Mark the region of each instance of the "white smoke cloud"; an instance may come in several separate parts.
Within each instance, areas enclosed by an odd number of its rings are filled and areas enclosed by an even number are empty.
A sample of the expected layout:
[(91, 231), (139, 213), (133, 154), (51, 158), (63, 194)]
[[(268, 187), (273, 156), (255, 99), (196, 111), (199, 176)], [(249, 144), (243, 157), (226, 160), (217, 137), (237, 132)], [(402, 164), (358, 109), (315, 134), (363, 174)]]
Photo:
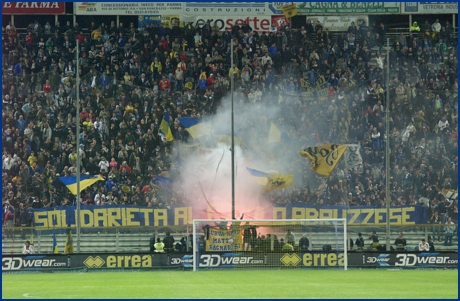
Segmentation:
[[(271, 213), (271, 206), (262, 193), (264, 187), (256, 182), (253, 176), (249, 174), (246, 167), (257, 169), (263, 171), (277, 171), (281, 173), (294, 173), (296, 178), (295, 185), (304, 186), (302, 174), (305, 160), (298, 155), (301, 145), (297, 142), (269, 144), (268, 139), (270, 122), (275, 121), (282, 130), (289, 130), (280, 106), (267, 104), (243, 104), (235, 91), (234, 113), (235, 135), (235, 218), (239, 219), (243, 213), (246, 219), (266, 218), (265, 213)], [(213, 129), (213, 135), (200, 138), (192, 142), (198, 144), (196, 150), (191, 155), (182, 157), (185, 162), (180, 168), (180, 178), (175, 180), (175, 185), (179, 185), (188, 204), (192, 204), (194, 212), (194, 218), (232, 218), (232, 181), (231, 158), (231, 101), (229, 95), (222, 100), (222, 104), (217, 113), (204, 120), (211, 124)], [(263, 99), (265, 103), (274, 99)], [(226, 141), (219, 144), (215, 141)]]

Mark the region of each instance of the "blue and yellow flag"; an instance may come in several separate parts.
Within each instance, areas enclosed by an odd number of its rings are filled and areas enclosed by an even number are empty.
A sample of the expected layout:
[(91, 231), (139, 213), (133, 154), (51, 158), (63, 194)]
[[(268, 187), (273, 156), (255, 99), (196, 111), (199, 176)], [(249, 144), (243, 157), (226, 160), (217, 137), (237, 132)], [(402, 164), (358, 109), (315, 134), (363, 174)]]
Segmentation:
[(290, 137), (289, 137), (288, 133), (285, 132), (280, 130), (279, 129), (274, 123), (271, 123), (269, 133), (269, 143), (272, 143), (281, 142), (285, 143), (290, 141)]
[(166, 138), (167, 141), (169, 142), (174, 140), (174, 138), (171, 130), (169, 120), (170, 122), (170, 116), (168, 111), (167, 110), (161, 122), (159, 130), (161, 131)]
[(267, 180), (267, 183), (264, 189), (264, 192), (269, 191), (275, 189), (285, 188), (290, 186), (293, 184), (294, 180), (294, 175), (292, 174), (270, 174)]
[(53, 238), (53, 242), (52, 251), (54, 254), (58, 254), (59, 253), (57, 244), (56, 233), (54, 233)]
[(347, 145), (329, 144), (313, 147), (309, 147), (301, 151), (300, 156), (308, 158), (311, 164), (311, 169), (317, 173), (324, 176), (330, 176), (333, 171), (347, 149)]
[(251, 168), (247, 167), (246, 168), (250, 174), (254, 177), (254, 179), (258, 184), (262, 186), (266, 186), (268, 177), (269, 177), (269, 173), (268, 173)]
[(211, 124), (204, 122), (203, 123), (201, 119), (194, 117), (186, 117), (182, 118), (178, 118), (178, 119), (180, 123), (190, 135), (193, 139), (195, 139), (204, 136), (210, 135), (212, 131), (212, 127)]
[[(104, 178), (100, 175), (89, 175), (83, 174), (85, 175), (80, 175), (80, 192), (86, 188), (92, 185), (98, 181), (104, 180)], [(77, 195), (77, 183), (76, 176), (66, 176), (62, 177), (59, 177), (59, 180), (69, 189), (72, 194)]]

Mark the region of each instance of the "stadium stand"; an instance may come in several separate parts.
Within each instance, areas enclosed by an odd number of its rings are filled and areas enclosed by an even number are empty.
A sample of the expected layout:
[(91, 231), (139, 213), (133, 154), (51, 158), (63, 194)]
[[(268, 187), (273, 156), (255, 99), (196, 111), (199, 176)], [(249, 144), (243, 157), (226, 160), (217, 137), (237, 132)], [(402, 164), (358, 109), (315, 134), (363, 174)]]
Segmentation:
[[(386, 62), (386, 51), (379, 27), (366, 27), (366, 32), (346, 32), (328, 35), (324, 32), (286, 26), (274, 32), (266, 33), (241, 28), (227, 32), (209, 31), (193, 27), (204, 38), (197, 44), (186, 28), (182, 28), (178, 40), (163, 34), (164, 28), (152, 26), (140, 32), (133, 24), (130, 28), (104, 27), (93, 22), (90, 28), (82, 30), (79, 26), (41, 26), (31, 23), (25, 31), (3, 28), (2, 93), (2, 191), (3, 221), (9, 208), (13, 208), (15, 226), (28, 225), (27, 209), (71, 205), (75, 199), (57, 177), (75, 174), (75, 151), (82, 154), (82, 173), (101, 174), (113, 180), (113, 186), (100, 182), (82, 192), (83, 204), (134, 204), (156, 208), (183, 203), (183, 192), (175, 186), (170, 190), (152, 188), (151, 180), (165, 174), (177, 175), (173, 162), (172, 143), (163, 140), (159, 132), (166, 110), (171, 116), (170, 130), (175, 141), (191, 152), (201, 150), (176, 119), (180, 117), (202, 117), (214, 114), (229, 91), (230, 50), (229, 41), (233, 39), (238, 42), (234, 55), (238, 76), (235, 89), (243, 102), (285, 99), (280, 105), (287, 117), (277, 125), (301, 146), (324, 143), (358, 143), (362, 146), (363, 164), (350, 170), (337, 169), (330, 183), (324, 183), (310, 171), (307, 160), (293, 160), (290, 170), (301, 165), (310, 185), (268, 193), (267, 198), (275, 204), (290, 202), (380, 206), (384, 200), (384, 146), (388, 139), (384, 135), (384, 104), (390, 100), (391, 132), (392, 206), (422, 203), (429, 207), (429, 215), (440, 209), (444, 221), (449, 215), (457, 225), (458, 201), (444, 202), (442, 190), (456, 190), (458, 181), (458, 70), (457, 41), (451, 37), (452, 29), (448, 23), (435, 35), (429, 30), (417, 38), (407, 31), (391, 38), (390, 62)], [(302, 94), (309, 83), (313, 85), (324, 79), (328, 90), (325, 99), (305, 99)], [(80, 90), (82, 132), (80, 146), (76, 145), (75, 103), (76, 89)], [(113, 249), (113, 237), (89, 235), (88, 248)], [(137, 248), (129, 238), (122, 235), (117, 250)], [(75, 39), (81, 45), (80, 70), (75, 70)], [(391, 67), (390, 82), (386, 83), (386, 63)], [(147, 235), (140, 240), (138, 248), (146, 248)], [(81, 74), (81, 86), (75, 87), (76, 72)], [(7, 243), (5, 253), (20, 247)], [(385, 86), (390, 84), (390, 99), (386, 99)], [(420, 236), (418, 232), (411, 239), (411, 245), (419, 240)], [(327, 238), (318, 238), (317, 244), (327, 244)], [(262, 92), (260, 97), (255, 97), (251, 90)], [(43, 247), (51, 242), (44, 238)], [(106, 163), (110, 169), (101, 168)]]

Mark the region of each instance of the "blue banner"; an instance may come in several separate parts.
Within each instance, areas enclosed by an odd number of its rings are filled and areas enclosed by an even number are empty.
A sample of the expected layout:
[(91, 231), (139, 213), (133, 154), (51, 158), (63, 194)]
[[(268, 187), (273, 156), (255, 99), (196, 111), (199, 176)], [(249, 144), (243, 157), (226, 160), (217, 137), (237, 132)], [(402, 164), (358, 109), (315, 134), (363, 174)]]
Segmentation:
[(150, 24), (154, 23), (157, 27), (161, 22), (162, 20), (162, 16), (160, 15), (139, 15), (138, 18), (138, 28), (141, 28), (150, 27)]
[[(319, 206), (297, 203), (293, 203), (285, 205), (277, 206), (273, 207), (273, 219), (314, 219), (337, 218), (347, 218), (348, 225), (385, 225), (387, 216), (386, 207), (360, 206), (346, 207), (348, 206)], [(401, 206), (391, 207), (389, 213), (390, 225), (395, 226), (402, 226), (420, 224), (427, 224), (427, 212), (428, 208), (420, 205), (415, 206)]]
[[(86, 206), (82, 205), (80, 209), (80, 220), (82, 228), (103, 227), (136, 226), (178, 226), (192, 223), (192, 207), (171, 206), (164, 209), (154, 209), (150, 207), (145, 207), (125, 205), (113, 206), (109, 205), (93, 206), (95, 205)], [(75, 227), (75, 216), (76, 206), (60, 206), (62, 207), (34, 209), (35, 226), (47, 229), (66, 227)]]
[[(113, 206), (109, 205), (93, 206), (82, 206), (80, 212), (81, 228), (104, 227), (139, 226), (178, 226), (192, 224), (193, 218), (210, 218), (208, 217), (198, 216), (198, 212), (193, 212), (192, 206), (173, 206), (163, 209), (154, 209), (150, 207), (144, 207), (128, 205)], [(385, 207), (358, 206), (349, 208), (345, 206), (318, 206), (298, 203), (270, 207), (271, 212), (266, 212), (265, 217), (269, 219), (312, 219), (347, 218), (348, 225), (361, 225), (382, 226), (386, 224), (387, 213)], [(35, 226), (45, 229), (75, 227), (75, 206), (62, 206), (62, 207), (34, 209)], [(427, 223), (427, 207), (417, 205), (415, 206), (407, 206), (391, 207), (389, 213), (390, 225), (395, 226), (403, 226)]]

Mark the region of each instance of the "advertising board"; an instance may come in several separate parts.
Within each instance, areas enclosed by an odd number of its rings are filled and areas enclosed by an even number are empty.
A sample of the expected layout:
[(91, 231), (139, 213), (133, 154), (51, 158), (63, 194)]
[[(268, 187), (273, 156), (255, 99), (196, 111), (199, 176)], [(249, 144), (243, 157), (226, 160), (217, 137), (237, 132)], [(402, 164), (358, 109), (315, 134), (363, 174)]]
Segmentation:
[(75, 2), (74, 6), (76, 15), (164, 15), (187, 14), (207, 16), (221, 15), (237, 17), (242, 15), (263, 16), (270, 16), (273, 14), (269, 9), (264, 2)]
[[(358, 14), (398, 14), (400, 11), (400, 2), (297, 2), (297, 15), (316, 14)], [(281, 6), (285, 4), (285, 2), (267, 2), (267, 6), (272, 13), (278, 15), (282, 14)]]
[(384, 266), (405, 267), (450, 267), (458, 265), (458, 253), (425, 252), (417, 252), (411, 253), (407, 252), (401, 253), (387, 253), (383, 252), (381, 253), (363, 253), (363, 265), (368, 266), (379, 266), (386, 267)]
[(68, 256), (64, 255), (2, 255), (2, 271), (9, 271), (32, 270), (43, 270), (61, 268), (69, 268)]
[(316, 24), (319, 20), (323, 27), (323, 30), (327, 28), (330, 32), (341, 31), (346, 31), (353, 21), (358, 28), (364, 21), (369, 24), (368, 16), (363, 15), (359, 16), (344, 16), (307, 16), (307, 19), (312, 21), (312, 24)]
[(401, 13), (406, 14), (458, 14), (458, 2), (401, 2)]
[(180, 14), (183, 9), (183, 2), (74, 2), (74, 11), (76, 15), (145, 15)]
[(65, 14), (65, 2), (2, 2), (2, 14), (7, 15), (32, 15)]
[(271, 24), (272, 20), (271, 16), (242, 15), (237, 17), (233, 16), (221, 15), (208, 16), (204, 15), (192, 15), (182, 14), (180, 18), (181, 22), (193, 22), (193, 24), (198, 24), (200, 27), (204, 26), (206, 22), (209, 22), (212, 27), (215, 21), (219, 29), (222, 31), (231, 30), (237, 23), (240, 27), (245, 21), (254, 31), (269, 31)]

